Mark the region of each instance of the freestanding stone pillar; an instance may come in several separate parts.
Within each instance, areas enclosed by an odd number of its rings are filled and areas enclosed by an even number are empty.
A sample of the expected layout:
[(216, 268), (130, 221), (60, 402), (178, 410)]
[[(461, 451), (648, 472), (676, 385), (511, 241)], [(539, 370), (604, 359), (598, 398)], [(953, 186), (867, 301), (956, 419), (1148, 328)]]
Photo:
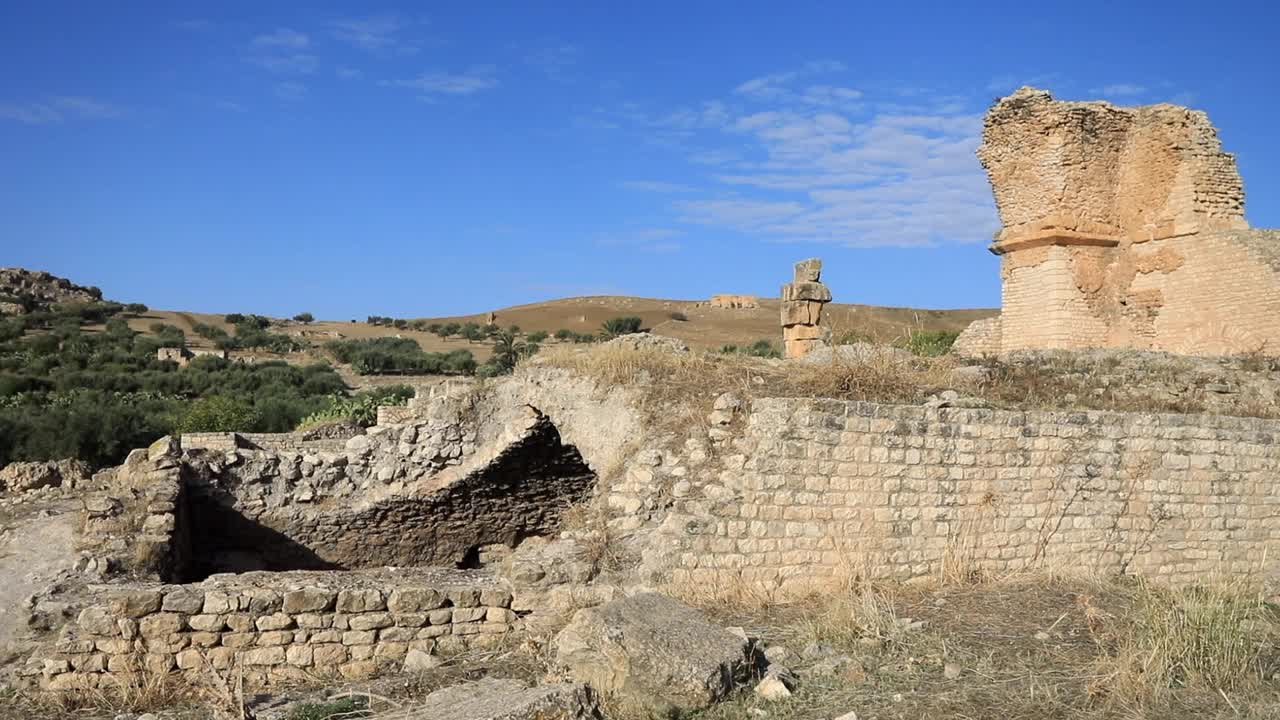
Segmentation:
[(831, 301), (831, 294), (826, 285), (820, 282), (822, 262), (819, 258), (811, 258), (795, 264), (793, 282), (782, 285), (781, 323), (783, 327), (784, 351), (785, 358), (798, 358), (827, 343), (829, 331), (820, 324), (823, 305)]

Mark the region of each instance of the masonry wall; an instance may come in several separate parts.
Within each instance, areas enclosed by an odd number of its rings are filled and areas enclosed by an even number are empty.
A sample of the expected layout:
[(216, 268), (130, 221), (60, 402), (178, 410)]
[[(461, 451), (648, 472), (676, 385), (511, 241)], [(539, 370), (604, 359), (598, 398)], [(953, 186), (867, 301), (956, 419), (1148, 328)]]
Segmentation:
[(43, 686), (53, 690), (90, 689), (143, 672), (155, 675), (178, 672), (207, 677), (212, 670), (228, 677), (243, 669), (248, 685), (332, 677), (364, 679), (386, 670), (399, 670), (409, 651), (446, 654), (491, 642), (510, 630), (516, 616), (510, 609), (512, 594), (504, 585), (485, 573), (434, 569), (405, 569), (349, 573), (289, 572), (218, 576), (193, 585), (128, 585), (112, 587), (102, 603), (84, 608), (34, 670)]
[(774, 587), (826, 582), (852, 574), (915, 579), (972, 571), (999, 574), (1046, 567), (1070, 572), (1138, 574), (1175, 584), (1249, 573), (1274, 586), (1280, 567), (1280, 422), (1226, 417), (940, 409), (854, 402), (758, 399), (733, 440), (723, 444), (721, 470), (695, 473), (696, 481), (679, 486), (654, 547), (670, 546), (671, 580), (709, 587), (742, 580)]
[(1113, 248), (1047, 245), (1013, 251), (1002, 256), (1001, 351), (1050, 348), (1070, 349), (1124, 347), (1197, 354), (1232, 354), (1258, 352), (1280, 355), (1280, 231), (1247, 230), (1194, 235), (1137, 243), (1125, 243)]

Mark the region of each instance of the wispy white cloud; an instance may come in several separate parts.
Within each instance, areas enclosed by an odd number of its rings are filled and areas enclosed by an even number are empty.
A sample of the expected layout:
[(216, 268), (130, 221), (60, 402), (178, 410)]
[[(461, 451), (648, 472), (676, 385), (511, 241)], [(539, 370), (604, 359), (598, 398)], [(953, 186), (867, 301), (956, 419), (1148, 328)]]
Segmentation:
[(387, 84), (416, 90), (424, 96), (441, 95), (469, 95), (496, 87), (499, 83), (496, 76), (496, 68), (491, 65), (479, 65), (460, 73), (453, 73), (442, 71), (427, 71), (413, 79), (394, 81)]
[(816, 72), (839, 72), (837, 64), (820, 64), (758, 77), (734, 88), (733, 96), (746, 102), (712, 101), (690, 109), (666, 113), (618, 112), (649, 134), (669, 139), (672, 126), (685, 131), (677, 145), (705, 184), (692, 183), (685, 177), (671, 185), (694, 186), (703, 197), (674, 198), (671, 207), (680, 222), (730, 229), (768, 241), (829, 243), (850, 246), (917, 246), (948, 242), (985, 242), (997, 225), (987, 182), (974, 154), (980, 140), (981, 118), (974, 101), (927, 92), (889, 96), (884, 100), (835, 82), (816, 85), (807, 77)]
[(625, 189), (646, 192), (673, 194), (678, 193), (689, 193), (696, 192), (697, 188), (686, 184), (661, 181), (630, 180), (619, 183), (620, 187)]
[(252, 45), (261, 48), (279, 48), (296, 50), (305, 48), (310, 45), (310, 38), (307, 34), (288, 28), (280, 28), (272, 32), (259, 35), (253, 38)]
[(400, 16), (393, 14), (379, 14), (366, 17), (340, 19), (329, 23), (334, 37), (340, 41), (358, 49), (374, 53), (393, 52), (397, 54), (411, 54), (417, 52), (418, 48), (402, 40), (402, 32), (411, 24)]
[(1104, 97), (1117, 98), (1123, 98), (1137, 96), (1145, 94), (1148, 90), (1145, 86), (1133, 83), (1116, 83), (1089, 90), (1093, 94), (1100, 95)]
[(0, 104), (0, 118), (32, 125), (45, 125), (63, 122), (69, 118), (110, 119), (121, 117), (125, 114), (124, 110), (117, 106), (84, 96), (52, 96), (39, 101)]

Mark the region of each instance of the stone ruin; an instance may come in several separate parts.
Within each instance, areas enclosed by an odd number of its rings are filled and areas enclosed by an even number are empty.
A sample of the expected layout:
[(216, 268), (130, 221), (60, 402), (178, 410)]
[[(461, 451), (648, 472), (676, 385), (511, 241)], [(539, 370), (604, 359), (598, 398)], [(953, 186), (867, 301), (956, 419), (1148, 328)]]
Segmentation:
[(712, 296), (709, 301), (709, 305), (714, 308), (721, 309), (753, 309), (759, 307), (759, 302), (757, 297), (753, 295), (731, 294), (717, 294)]
[(979, 158), (988, 174), (1002, 226), (990, 250), (1001, 258), (1002, 310), (999, 319), (979, 321), (956, 342), (958, 351), (972, 355), (1043, 349), (1129, 348), (1215, 355), (1256, 352), (1280, 355), (1280, 230), (1250, 230), (1243, 216), (1244, 190), (1232, 155), (1222, 152), (1217, 133), (1205, 113), (1169, 104), (1121, 108), (1105, 102), (1056, 101), (1048, 92), (1025, 87), (993, 104), (986, 116)]
[(812, 258), (795, 263), (793, 282), (782, 285), (781, 298), (781, 323), (783, 327), (784, 353), (785, 358), (800, 358), (817, 348), (828, 343), (830, 331), (820, 325), (823, 306), (833, 298), (828, 287), (820, 281), (822, 264), (820, 259)]

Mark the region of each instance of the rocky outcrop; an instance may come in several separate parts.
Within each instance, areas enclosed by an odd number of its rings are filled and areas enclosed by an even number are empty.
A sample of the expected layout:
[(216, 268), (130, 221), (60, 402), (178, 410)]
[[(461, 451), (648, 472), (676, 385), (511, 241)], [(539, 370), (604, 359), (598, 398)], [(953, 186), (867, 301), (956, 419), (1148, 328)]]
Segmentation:
[(435, 691), (402, 712), (403, 716), (436, 720), (599, 720), (603, 718), (594, 694), (589, 687), (567, 683), (552, 684), (529, 687), (517, 680), (487, 678)]
[(103, 299), (100, 289), (76, 285), (69, 280), (43, 271), (34, 271), (21, 268), (0, 268), (0, 310), (0, 314), (20, 314), (31, 310), (44, 309), (54, 304), (95, 302)]
[(87, 463), (74, 459), (57, 461), (33, 462), (22, 462), (12, 463), (0, 469), (0, 489), (12, 492), (22, 492), (49, 487), (64, 487), (74, 488), (82, 485), (91, 477), (91, 470)]
[(823, 306), (832, 300), (830, 290), (820, 280), (822, 263), (820, 259), (814, 258), (796, 263), (794, 270), (794, 281), (782, 286), (781, 321), (783, 327), (784, 351), (785, 358), (798, 358), (806, 355), (815, 349), (829, 343), (830, 331), (820, 325)]
[(643, 593), (579, 611), (555, 639), (555, 661), (577, 681), (584, 682), (603, 693), (648, 708), (691, 710), (705, 707), (720, 700), (748, 680), (752, 671), (749, 641), (712, 623), (701, 613), (659, 593)]

